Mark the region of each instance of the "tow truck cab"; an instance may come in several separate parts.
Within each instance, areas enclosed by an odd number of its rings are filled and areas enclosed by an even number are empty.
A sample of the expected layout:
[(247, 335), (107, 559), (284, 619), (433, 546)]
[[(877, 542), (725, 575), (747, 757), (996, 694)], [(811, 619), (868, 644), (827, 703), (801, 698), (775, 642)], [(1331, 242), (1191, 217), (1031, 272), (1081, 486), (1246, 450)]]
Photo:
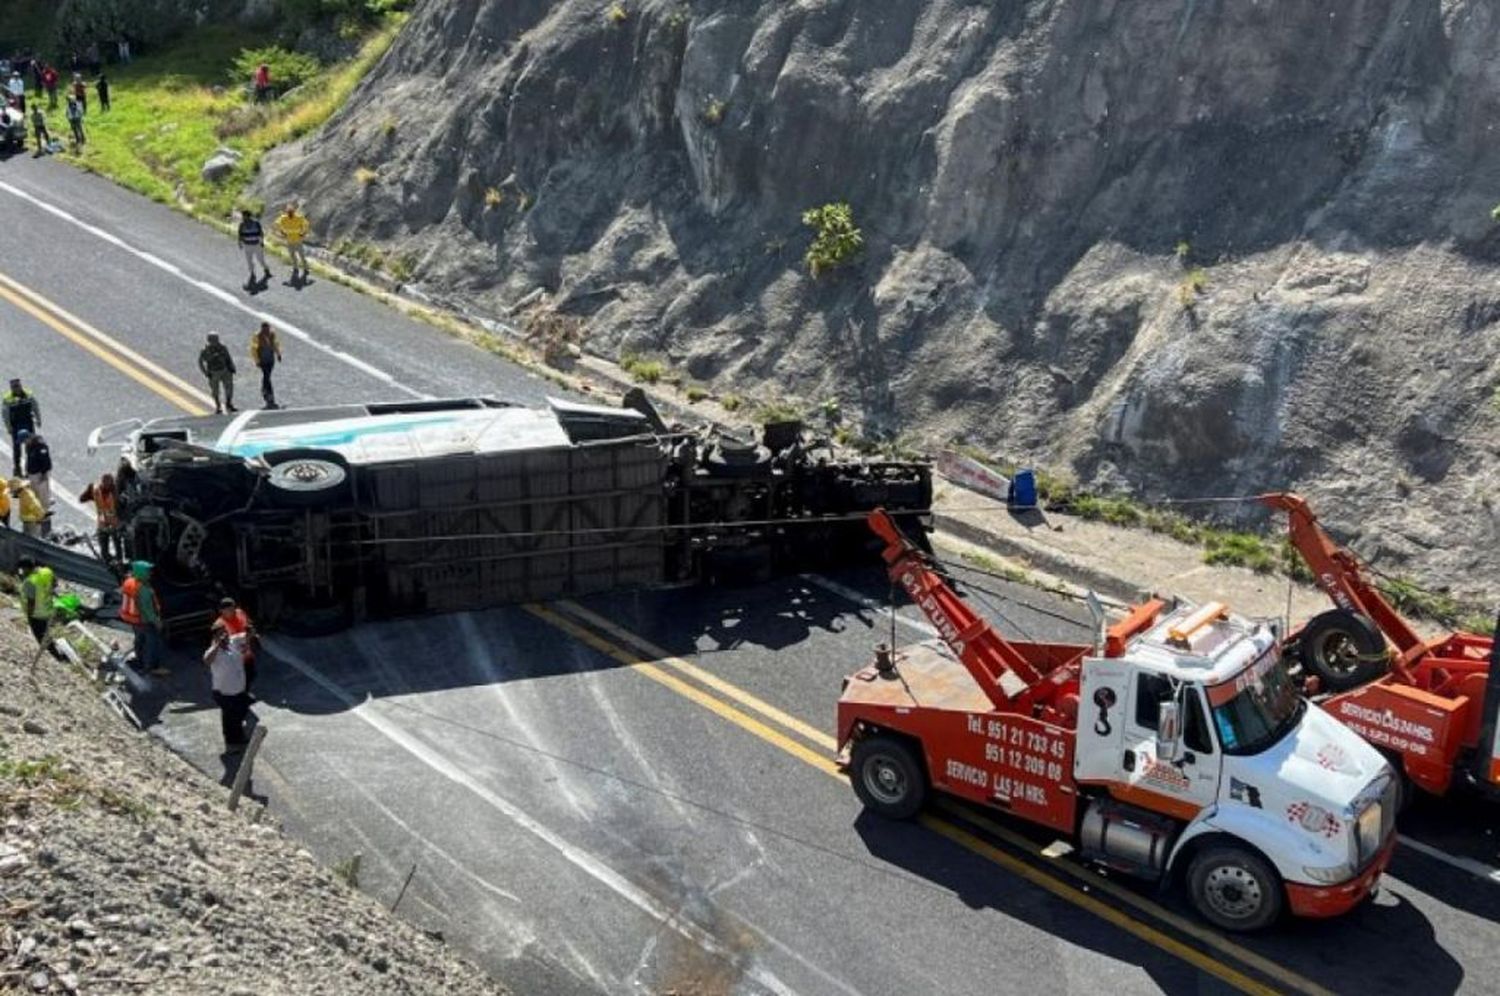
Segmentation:
[(1103, 790), (1110, 802), (1091, 805), (1082, 822), (1084, 853), (1121, 867), (1112, 850), (1131, 813), (1115, 808), (1122, 803), (1175, 823), (1169, 851), (1155, 851), (1157, 866), (1126, 861), (1127, 870), (1153, 877), (1176, 866), (1207, 879), (1189, 885), (1225, 919), (1247, 913), (1252, 900), (1231, 864), (1201, 872), (1194, 861), (1223, 841), (1247, 845), (1272, 865), (1285, 888), (1287, 905), (1296, 915), (1317, 917), (1341, 914), (1366, 896), (1390, 856), (1398, 798), (1395, 774), (1377, 751), (1299, 693), (1282, 660), (1279, 639), (1269, 626), (1235, 618), (1219, 603), (1172, 612), (1126, 644), (1120, 657), (1089, 658), (1082, 667), (1080, 693), (1082, 704), (1074, 776), (1084, 790)]

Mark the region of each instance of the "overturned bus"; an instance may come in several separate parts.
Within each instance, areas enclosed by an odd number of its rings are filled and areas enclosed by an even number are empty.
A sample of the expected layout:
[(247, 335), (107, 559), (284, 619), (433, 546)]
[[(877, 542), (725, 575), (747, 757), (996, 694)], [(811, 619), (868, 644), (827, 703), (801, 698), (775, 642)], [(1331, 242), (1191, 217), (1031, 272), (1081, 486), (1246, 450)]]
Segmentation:
[(89, 447), (121, 445), (121, 524), (129, 557), (153, 561), (174, 629), (209, 619), (215, 598), (226, 591), (250, 603), (264, 622), (307, 633), (331, 631), (363, 618), (458, 610), (682, 581), (753, 581), (778, 572), (844, 564), (870, 551), (862, 514), (879, 505), (892, 511), (914, 535), (922, 535), (932, 493), (930, 467), (921, 463), (842, 460), (795, 421), (767, 424), (756, 441), (741, 440), (721, 430), (669, 429), (638, 393), (622, 409), (552, 400), (537, 409), (479, 397), (272, 410), (127, 422), (94, 430)]

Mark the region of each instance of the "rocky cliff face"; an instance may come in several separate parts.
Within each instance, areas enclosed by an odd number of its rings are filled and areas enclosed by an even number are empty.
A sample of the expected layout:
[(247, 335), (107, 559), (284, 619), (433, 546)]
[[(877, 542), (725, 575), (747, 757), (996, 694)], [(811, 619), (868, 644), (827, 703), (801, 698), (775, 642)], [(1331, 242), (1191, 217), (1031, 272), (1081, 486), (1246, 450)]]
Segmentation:
[[(266, 160), (264, 194), (306, 197), (322, 237), (375, 242), (407, 257), (419, 282), (495, 312), (540, 286), (565, 310), (588, 319), (589, 349), (659, 353), (697, 379), (815, 399), (837, 396), (869, 424), (936, 440), (958, 438), (1153, 495), (1230, 495), (1295, 485), (1377, 560), (1417, 562), (1425, 576), (1468, 591), (1500, 587), (1496, 389), (1500, 374), (1500, 235), (1489, 214), (1500, 194), (1500, 10), (1492, 0), (1121, 0), (797, 0), (783, 3), (560, 0), (425, 0), (385, 60), (323, 133)], [(813, 280), (803, 263), (802, 210), (832, 200), (850, 201), (868, 244), (858, 262)]]

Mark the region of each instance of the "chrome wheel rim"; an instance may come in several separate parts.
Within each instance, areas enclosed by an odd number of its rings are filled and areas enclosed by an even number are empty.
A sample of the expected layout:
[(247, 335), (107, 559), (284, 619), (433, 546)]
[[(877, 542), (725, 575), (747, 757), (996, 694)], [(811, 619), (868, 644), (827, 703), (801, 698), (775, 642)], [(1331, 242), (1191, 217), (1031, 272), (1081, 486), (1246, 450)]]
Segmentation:
[(1214, 911), (1228, 920), (1241, 921), (1254, 917), (1261, 909), (1265, 900), (1260, 881), (1244, 867), (1237, 865), (1221, 865), (1211, 870), (1205, 879), (1204, 892), (1207, 902)]

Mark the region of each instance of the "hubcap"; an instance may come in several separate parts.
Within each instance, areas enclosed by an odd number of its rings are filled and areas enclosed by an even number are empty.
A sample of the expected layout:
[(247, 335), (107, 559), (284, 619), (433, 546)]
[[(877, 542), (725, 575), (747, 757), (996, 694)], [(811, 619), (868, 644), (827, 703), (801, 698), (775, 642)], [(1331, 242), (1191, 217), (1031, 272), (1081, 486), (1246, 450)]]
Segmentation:
[(900, 767), (887, 757), (877, 757), (872, 759), (865, 765), (864, 782), (871, 795), (883, 803), (893, 805), (903, 801), (907, 793), (907, 780)]
[(1322, 643), (1320, 656), (1330, 670), (1342, 675), (1353, 674), (1359, 667), (1361, 656), (1355, 642), (1348, 634), (1341, 632), (1332, 632), (1325, 636)]
[(1256, 915), (1262, 907), (1264, 900), (1260, 881), (1246, 869), (1237, 865), (1222, 865), (1211, 870), (1205, 880), (1204, 891), (1207, 902), (1220, 915), (1231, 920), (1246, 920)]

